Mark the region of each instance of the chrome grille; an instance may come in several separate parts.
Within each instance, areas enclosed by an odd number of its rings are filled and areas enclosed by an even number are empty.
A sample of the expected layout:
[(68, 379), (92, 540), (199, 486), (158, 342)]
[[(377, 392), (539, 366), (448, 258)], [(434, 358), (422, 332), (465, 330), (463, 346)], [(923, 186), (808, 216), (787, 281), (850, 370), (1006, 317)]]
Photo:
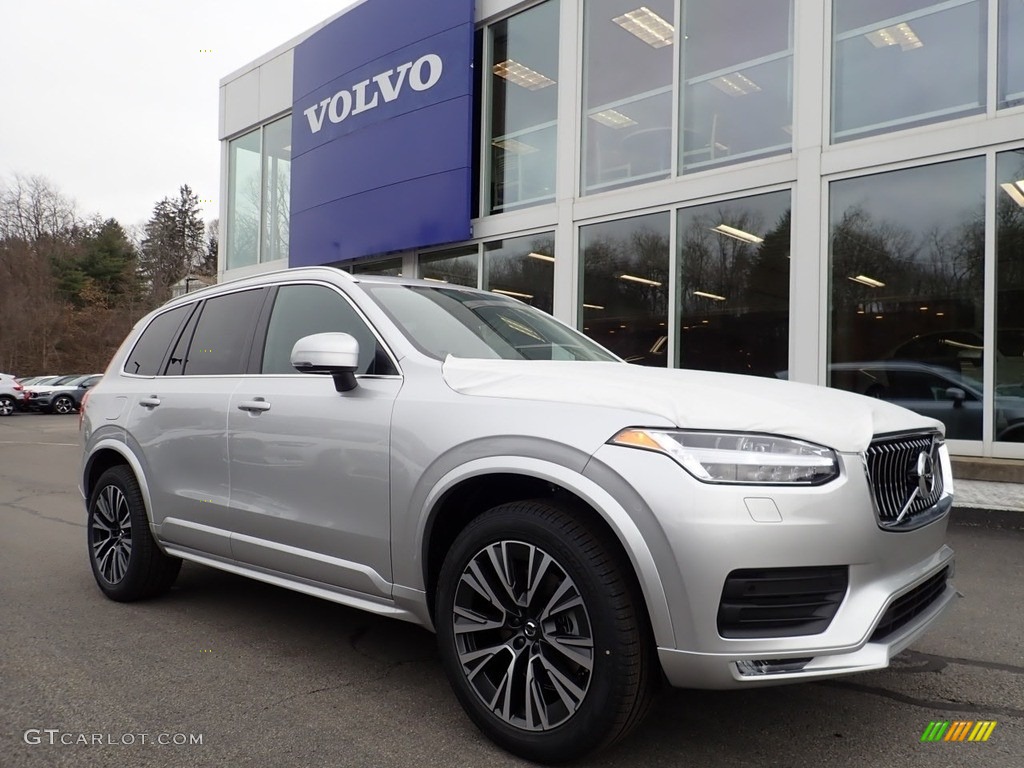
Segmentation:
[[(865, 455), (871, 489), (879, 523), (883, 528), (892, 529), (915, 527), (924, 522), (921, 517), (934, 508), (942, 495), (944, 487), (939, 454), (941, 439), (937, 434), (929, 432), (909, 435), (879, 438), (872, 442)], [(929, 458), (924, 462), (934, 474), (934, 484), (928, 489), (923, 488), (919, 471), (922, 453)]]

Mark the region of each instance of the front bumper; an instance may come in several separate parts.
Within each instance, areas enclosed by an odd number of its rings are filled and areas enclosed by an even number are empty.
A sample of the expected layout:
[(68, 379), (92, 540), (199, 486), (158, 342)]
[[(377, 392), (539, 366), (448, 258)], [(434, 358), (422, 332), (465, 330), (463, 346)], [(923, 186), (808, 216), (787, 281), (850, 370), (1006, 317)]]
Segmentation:
[[(949, 606), (956, 591), (951, 583), (934, 582), (926, 605), (893, 629), (877, 630), (893, 603), (943, 572), (953, 573), (953, 551), (944, 543), (948, 513), (919, 529), (894, 532), (879, 527), (872, 503), (864, 462), (858, 454), (841, 454), (841, 477), (818, 487), (714, 485), (698, 482), (664, 454), (606, 445), (598, 451), (585, 472), (608, 486), (622, 485), (621, 499), (632, 494), (633, 514), (651, 548), (667, 600), (671, 634), (661, 631), (656, 638), (660, 661), (670, 682), (677, 687), (730, 688), (781, 683), (835, 676), (888, 666), (890, 658), (915, 640)], [(848, 574), (847, 589), (827, 626), (815, 633), (787, 635), (776, 633), (754, 637), (722, 637), (717, 619), (726, 581), (734, 570), (820, 568), (840, 565)], [(941, 501), (945, 508), (951, 503), (948, 492)]]
[(933, 559), (939, 564), (892, 597), (883, 607), (882, 611), (869, 626), (865, 641), (846, 648), (822, 646), (814, 642), (817, 636), (794, 638), (777, 638), (776, 648), (753, 653), (741, 653), (739, 648), (732, 652), (718, 653), (702, 653), (669, 648), (658, 648), (659, 659), (670, 682), (677, 687), (716, 689), (784, 684), (833, 677), (888, 667), (892, 658), (910, 645), (949, 608), (957, 592), (949, 580), (941, 594), (921, 613), (898, 629), (882, 637), (874, 638), (875, 629), (891, 604), (948, 567), (952, 574), (953, 552), (946, 546)]

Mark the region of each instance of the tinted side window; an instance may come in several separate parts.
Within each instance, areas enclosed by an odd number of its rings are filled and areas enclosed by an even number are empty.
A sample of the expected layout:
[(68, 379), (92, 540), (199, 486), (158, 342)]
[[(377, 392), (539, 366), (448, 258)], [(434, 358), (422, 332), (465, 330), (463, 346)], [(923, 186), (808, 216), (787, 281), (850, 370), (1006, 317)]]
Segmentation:
[(144, 331), (126, 360), (124, 368), (125, 373), (149, 376), (158, 375), (160, 364), (180, 326), (193, 309), (195, 305), (185, 305), (156, 316)]
[(324, 286), (310, 285), (287, 285), (279, 288), (269, 323), (263, 357), (261, 372), (265, 374), (297, 374), (290, 361), (292, 348), (297, 340), (308, 335), (326, 332), (342, 332), (350, 334), (360, 343), (358, 374), (392, 374), (396, 372), (390, 360), (381, 348), (371, 330), (347, 301), (335, 291)]
[(238, 375), (244, 373), (249, 347), (258, 313), (261, 307), (264, 294), (262, 288), (215, 297), (205, 301), (190, 345), (184, 369), (184, 375)]

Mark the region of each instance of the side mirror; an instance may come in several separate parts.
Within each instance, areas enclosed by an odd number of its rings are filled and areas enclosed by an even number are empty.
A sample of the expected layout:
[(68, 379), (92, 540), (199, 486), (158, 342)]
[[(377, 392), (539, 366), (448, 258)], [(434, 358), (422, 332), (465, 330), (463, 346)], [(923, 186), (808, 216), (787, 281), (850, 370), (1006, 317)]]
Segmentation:
[(349, 392), (357, 386), (355, 375), (359, 361), (359, 343), (353, 336), (345, 333), (319, 333), (300, 338), (293, 347), (290, 359), (292, 366), (301, 373), (320, 374), (329, 374), (334, 378), (335, 387), (338, 392)]
[(964, 390), (958, 387), (951, 387), (946, 389), (945, 393), (947, 398), (948, 399), (953, 401), (954, 408), (958, 408), (963, 407), (963, 404), (966, 398), (966, 394)]

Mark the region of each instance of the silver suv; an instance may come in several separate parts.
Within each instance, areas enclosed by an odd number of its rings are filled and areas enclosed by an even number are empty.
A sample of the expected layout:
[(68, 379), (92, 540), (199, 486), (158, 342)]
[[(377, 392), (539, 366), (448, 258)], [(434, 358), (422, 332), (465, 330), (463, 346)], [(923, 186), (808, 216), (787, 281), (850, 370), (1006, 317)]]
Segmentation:
[(943, 612), (952, 599), (953, 553), (944, 541), (953, 486), (940, 423), (883, 401), (825, 388), (759, 378), (632, 366), (546, 314), (505, 296), (449, 285), (308, 268), (245, 278), (178, 298), (145, 318), (130, 334), (84, 405), (82, 482), (92, 569), (102, 592), (118, 602), (152, 597), (169, 589), (185, 559), (434, 629), (446, 673), (467, 714), (494, 741), (526, 759), (563, 762), (619, 739), (636, 725), (663, 676), (676, 686), (743, 689), (883, 668)]

